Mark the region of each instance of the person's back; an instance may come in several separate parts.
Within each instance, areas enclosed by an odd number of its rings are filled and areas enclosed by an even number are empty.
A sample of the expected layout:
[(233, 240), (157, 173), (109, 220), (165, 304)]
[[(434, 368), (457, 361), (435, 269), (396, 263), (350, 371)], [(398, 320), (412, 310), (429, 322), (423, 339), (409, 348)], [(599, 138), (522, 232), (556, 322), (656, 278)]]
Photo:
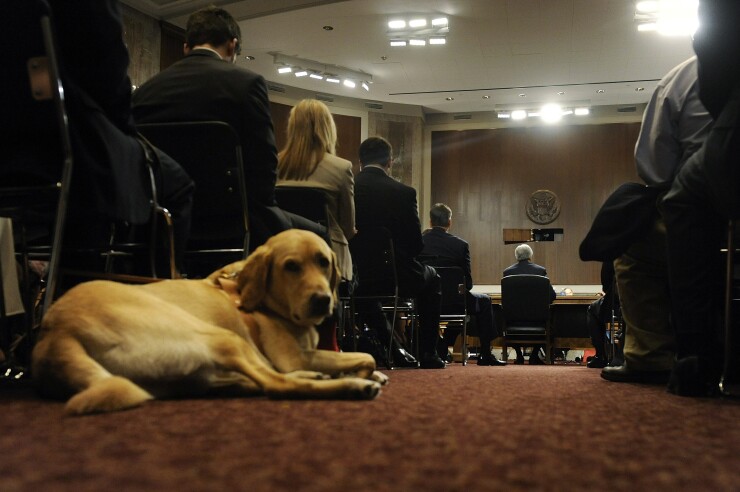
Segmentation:
[[(228, 13), (219, 8), (207, 8), (193, 14), (188, 22), (186, 56), (146, 82), (133, 93), (133, 113), (137, 124), (148, 123), (213, 120), (226, 122), (234, 128), (241, 140), (249, 205), (273, 206), (276, 175), (277, 153), (265, 81), (261, 76), (232, 63), (238, 51), (241, 35), (238, 26)], [(231, 59), (208, 47), (215, 46), (223, 53), (222, 47), (234, 42)]]

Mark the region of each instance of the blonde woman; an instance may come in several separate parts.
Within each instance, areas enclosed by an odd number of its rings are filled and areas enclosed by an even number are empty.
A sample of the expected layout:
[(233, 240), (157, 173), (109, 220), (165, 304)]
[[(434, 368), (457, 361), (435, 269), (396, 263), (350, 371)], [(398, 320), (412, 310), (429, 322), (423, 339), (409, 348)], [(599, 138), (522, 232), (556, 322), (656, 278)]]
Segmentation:
[(354, 182), (351, 162), (335, 156), (337, 136), (335, 123), (327, 106), (318, 100), (304, 99), (291, 109), (287, 130), (287, 143), (278, 156), (278, 179), (277, 186), (299, 186), (319, 188), (325, 190), (328, 199), (329, 211), (329, 231), (332, 249), (336, 254), (340, 271), (345, 279), (352, 280), (352, 262), (347, 241), (355, 235)]

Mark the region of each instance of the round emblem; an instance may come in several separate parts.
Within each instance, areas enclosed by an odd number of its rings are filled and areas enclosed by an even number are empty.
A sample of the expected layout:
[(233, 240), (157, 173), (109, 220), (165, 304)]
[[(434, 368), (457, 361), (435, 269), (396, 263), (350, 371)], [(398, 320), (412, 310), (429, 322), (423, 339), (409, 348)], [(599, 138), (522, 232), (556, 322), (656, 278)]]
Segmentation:
[(530, 197), (526, 206), (526, 212), (528, 217), (534, 222), (541, 225), (548, 224), (556, 220), (560, 212), (560, 202), (557, 196), (552, 192), (548, 190), (536, 190)]

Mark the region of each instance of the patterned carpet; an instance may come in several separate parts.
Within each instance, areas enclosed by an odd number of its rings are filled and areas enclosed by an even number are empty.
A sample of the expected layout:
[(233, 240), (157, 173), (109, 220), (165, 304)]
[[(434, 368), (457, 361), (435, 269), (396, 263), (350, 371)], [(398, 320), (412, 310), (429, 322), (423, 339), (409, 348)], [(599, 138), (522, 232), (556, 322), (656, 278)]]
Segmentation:
[(263, 398), (156, 401), (126, 412), (77, 418), (63, 417), (63, 403), (38, 399), (30, 389), (0, 389), (0, 490), (5, 491), (131, 491), (135, 490), (224, 491), (466, 491), (493, 490), (740, 491), (740, 402), (736, 400), (689, 399), (672, 396), (660, 387), (610, 383), (599, 378), (599, 371), (579, 366), (532, 366), (482, 367), (453, 365), (444, 370), (397, 370), (388, 372), (392, 382), (374, 402), (322, 401), (274, 401)]

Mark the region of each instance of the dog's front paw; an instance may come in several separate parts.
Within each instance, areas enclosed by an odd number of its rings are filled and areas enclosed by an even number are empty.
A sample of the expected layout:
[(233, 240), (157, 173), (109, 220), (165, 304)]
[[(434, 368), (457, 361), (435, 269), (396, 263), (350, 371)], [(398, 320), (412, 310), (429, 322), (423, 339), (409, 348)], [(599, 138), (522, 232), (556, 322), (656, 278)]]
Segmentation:
[(289, 378), (300, 379), (325, 380), (330, 379), (331, 376), (320, 372), (304, 370), (296, 370), (284, 375)]
[(383, 373), (378, 371), (373, 371), (373, 372), (368, 379), (377, 382), (382, 385), (386, 385), (389, 381), (389, 377)]
[(364, 388), (362, 388), (362, 395), (363, 399), (373, 399), (380, 393), (381, 389), (381, 384), (377, 382), (372, 381), (368, 381)]

